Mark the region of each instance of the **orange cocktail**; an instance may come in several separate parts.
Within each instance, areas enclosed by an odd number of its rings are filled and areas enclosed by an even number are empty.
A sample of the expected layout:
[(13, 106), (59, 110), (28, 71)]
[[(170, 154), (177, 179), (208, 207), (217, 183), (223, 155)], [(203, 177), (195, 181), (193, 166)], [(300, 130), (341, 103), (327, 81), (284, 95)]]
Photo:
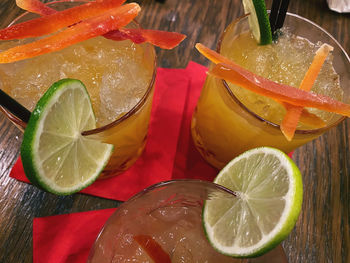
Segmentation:
[[(307, 123), (300, 123), (292, 141), (288, 141), (281, 132), (279, 126), (286, 112), (284, 107), (278, 102), (208, 75), (192, 119), (192, 136), (196, 146), (204, 158), (215, 167), (221, 168), (232, 158), (249, 149), (261, 146), (270, 146), (278, 148), (287, 153), (317, 137), (330, 128), (338, 124), (345, 117), (326, 112), (311, 109), (307, 110), (316, 115), (326, 123), (325, 127), (311, 126)], [(249, 26), (246, 17), (232, 23), (225, 31), (218, 47), (220, 53), (231, 60), (256, 74), (272, 80), (276, 82), (298, 87), (313, 58), (315, 52), (320, 45), (318, 41), (329, 44), (334, 47), (331, 58), (327, 59), (317, 79), (312, 91), (332, 97), (338, 100), (348, 102), (349, 98), (348, 86), (350, 82), (349, 58), (337, 42), (323, 29), (309, 21), (296, 15), (288, 14), (285, 23), (286, 27), (276, 43), (264, 46), (259, 46), (249, 31)]]
[[(85, 132), (86, 135), (114, 145), (114, 152), (102, 175), (103, 177), (117, 174), (129, 168), (141, 154), (145, 146), (151, 109), (156, 68), (155, 63), (155, 52), (153, 46), (149, 44), (135, 44), (129, 40), (121, 41), (113, 41), (100, 36), (76, 44), (59, 51), (16, 62), (5, 64), (0, 64), (0, 71), (1, 89), (14, 98), (30, 110), (34, 108), (36, 103), (51, 84), (63, 78), (72, 78), (81, 80), (85, 85), (90, 95), (97, 121), (97, 129)], [(62, 10), (82, 3), (61, 2), (49, 5), (58, 10)], [(0, 51), (5, 50), (12, 46), (21, 44), (27, 40), (1, 42)], [(16, 23), (32, 19), (35, 15), (27, 13), (15, 20)], [(138, 28), (138, 23), (130, 23), (129, 27)]]

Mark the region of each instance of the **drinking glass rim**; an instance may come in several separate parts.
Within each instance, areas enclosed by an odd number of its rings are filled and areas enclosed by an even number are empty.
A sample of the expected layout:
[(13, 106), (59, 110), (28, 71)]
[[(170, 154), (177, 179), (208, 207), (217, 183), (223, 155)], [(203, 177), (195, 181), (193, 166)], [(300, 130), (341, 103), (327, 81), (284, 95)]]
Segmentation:
[[(134, 115), (134, 113), (138, 111), (145, 103), (151, 92), (153, 88), (155, 81), (157, 69), (157, 56), (154, 49), (154, 46), (148, 43), (144, 44), (148, 46), (153, 50), (154, 56), (153, 70), (151, 79), (148, 84), (147, 89), (144, 93), (142, 97), (128, 112), (109, 123), (96, 128), (89, 130), (81, 132), (85, 136), (89, 135), (98, 134), (113, 127), (126, 120), (130, 117)], [(78, 2), (87, 3), (92, 1), (86, 0), (59, 0), (54, 2), (45, 3), (46, 5), (50, 5), (62, 3), (70, 4), (71, 3), (80, 3)], [(31, 12), (27, 11), (16, 17), (13, 21), (11, 21), (8, 27), (12, 25), (17, 21), (26, 15), (31, 14), (36, 14)], [(13, 116), (11, 117), (16, 119), (12, 120), (17, 123), (21, 126), (21, 121), (17, 117)], [(132, 22), (136, 24), (140, 28), (142, 28), (135, 18)], [(9, 112), (5, 110), (4, 113), (8, 115)]]
[(104, 232), (107, 225), (108, 225), (115, 215), (119, 213), (123, 207), (128, 205), (128, 204), (138, 200), (149, 193), (150, 193), (164, 187), (169, 187), (179, 184), (183, 183), (183, 184), (202, 187), (206, 187), (208, 189), (216, 190), (229, 195), (234, 198), (238, 196), (236, 192), (221, 185), (215, 183), (211, 181), (202, 180), (198, 179), (169, 179), (171, 180), (162, 181), (151, 185), (141, 190), (119, 205), (117, 210), (112, 213), (112, 215), (108, 217), (95, 240), (95, 243), (99, 239), (100, 235)]
[[(245, 106), (233, 93), (226, 81), (222, 79), (222, 82), (229, 96), (246, 112), (260, 122), (265, 123), (272, 128), (280, 130), (280, 125), (265, 119), (252, 111)], [(294, 17), (294, 18), (302, 20), (312, 25), (326, 34), (329, 38), (333, 40), (341, 51), (347, 60), (350, 65), (350, 59), (347, 53), (344, 49), (334, 37), (328, 32), (320, 26), (310, 20), (299, 15), (293, 13), (287, 12), (286, 16)], [(340, 123), (348, 117), (342, 115), (338, 120), (327, 126), (315, 129), (307, 129), (309, 130), (301, 129), (296, 129), (295, 134), (315, 134), (322, 133), (327, 130), (338, 125)], [(220, 53), (221, 45), (225, 36), (227, 32), (226, 30), (231, 24), (239, 21), (247, 17), (247, 15), (243, 15), (235, 20), (229, 24), (221, 35), (216, 48), (217, 52)], [(268, 14), (270, 11), (268, 9)]]
[(216, 189), (227, 193), (233, 196), (237, 196), (237, 193), (219, 184), (209, 181), (197, 179), (170, 179), (172, 180), (162, 181), (154, 184), (140, 191), (134, 195), (124, 202), (123, 203), (123, 204), (133, 200), (137, 199), (146, 194), (152, 191), (162, 187), (171, 186), (175, 184), (183, 183), (188, 184), (197, 185), (199, 184), (205, 186), (211, 187)]

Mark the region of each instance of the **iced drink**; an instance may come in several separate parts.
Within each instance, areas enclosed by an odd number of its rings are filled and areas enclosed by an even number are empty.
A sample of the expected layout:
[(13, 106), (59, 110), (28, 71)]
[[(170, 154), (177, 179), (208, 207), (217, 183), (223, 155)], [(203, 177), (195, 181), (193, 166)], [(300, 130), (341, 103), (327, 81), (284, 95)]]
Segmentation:
[[(315, 138), (345, 118), (338, 115), (313, 109), (306, 109), (311, 113), (315, 114), (326, 123), (326, 127), (316, 127), (300, 122), (295, 135), (292, 141), (288, 141), (281, 132), (279, 126), (286, 112), (285, 108), (280, 103), (224, 81), (208, 76), (205, 83), (192, 120), (192, 136), (196, 146), (204, 158), (215, 167), (221, 168), (234, 157), (249, 149), (261, 146), (270, 146), (278, 148), (287, 153)], [(285, 23), (286, 27), (281, 31), (278, 40), (270, 45), (259, 46), (249, 30), (247, 18), (243, 18), (231, 24), (224, 33), (218, 48), (221, 54), (252, 72), (276, 82), (298, 87), (314, 56), (315, 52), (321, 44), (318, 40), (328, 43), (336, 49), (325, 63), (313, 87), (312, 92), (326, 95), (341, 101), (348, 101), (348, 92), (342, 88), (346, 88), (349, 82), (349, 61), (347, 55), (333, 38), (317, 26), (306, 20), (294, 15), (288, 15)], [(312, 38), (311, 41), (304, 37)]]
[[(115, 145), (113, 156), (101, 176), (115, 175), (125, 170), (131, 166), (141, 154), (145, 146), (152, 101), (155, 72), (155, 54), (153, 46), (146, 44), (135, 44), (128, 40), (122, 41), (113, 41), (100, 36), (79, 43), (59, 51), (8, 64), (0, 64), (0, 85), (3, 90), (30, 110), (34, 108), (36, 103), (50, 85), (62, 78), (72, 78), (81, 80), (85, 85), (90, 95), (97, 121), (97, 129), (86, 133), (90, 136)], [(28, 40), (1, 42), (0, 51), (5, 50), (12, 46), (18, 45)], [(77, 4), (71, 3), (60, 3), (56, 5), (62, 9)], [(15, 22), (21, 22), (32, 18), (33, 14), (27, 14)], [(132, 23), (130, 27), (138, 27), (137, 23)]]
[[(116, 212), (109, 218), (91, 250), (88, 262), (148, 262), (199, 263), (247, 262), (247, 260), (234, 258), (221, 254), (212, 248), (205, 236), (202, 219), (202, 207), (205, 200), (216, 198), (236, 198), (232, 193), (217, 185), (208, 182), (196, 180), (180, 180), (160, 183), (144, 190), (117, 208)], [(248, 262), (285, 262), (284, 252), (280, 247), (263, 256)]]

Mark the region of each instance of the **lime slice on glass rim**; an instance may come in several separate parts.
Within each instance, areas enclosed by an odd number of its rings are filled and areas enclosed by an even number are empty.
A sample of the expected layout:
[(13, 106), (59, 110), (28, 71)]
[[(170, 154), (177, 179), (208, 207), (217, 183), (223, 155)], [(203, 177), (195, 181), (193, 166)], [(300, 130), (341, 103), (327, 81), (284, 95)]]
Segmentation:
[(272, 43), (272, 34), (268, 14), (266, 9), (265, 0), (242, 0), (243, 5), (245, 14), (250, 13), (248, 20), (250, 28), (254, 37), (260, 45), (266, 45)]
[(95, 181), (107, 163), (113, 151), (113, 145), (108, 144), (95, 140), (89, 139), (81, 135), (81, 131), (92, 129), (96, 127), (96, 122), (91, 103), (90, 98), (84, 85), (81, 81), (72, 79), (62, 79), (52, 85), (40, 99), (31, 115), (24, 133), (21, 149), (21, 156), (24, 170), (26, 175), (31, 182), (49, 192), (61, 195), (66, 195), (74, 193), (86, 187)]
[(284, 153), (279, 150), (268, 147), (263, 147), (250, 150), (235, 158), (223, 168), (213, 182), (222, 185), (237, 193), (237, 198), (213, 198), (205, 202), (203, 212), (203, 222), (205, 233), (209, 241), (216, 250), (224, 254), (235, 257), (255, 257), (263, 254), (272, 249), (285, 239), (295, 225), (301, 209), (303, 191), (301, 174), (294, 162)]

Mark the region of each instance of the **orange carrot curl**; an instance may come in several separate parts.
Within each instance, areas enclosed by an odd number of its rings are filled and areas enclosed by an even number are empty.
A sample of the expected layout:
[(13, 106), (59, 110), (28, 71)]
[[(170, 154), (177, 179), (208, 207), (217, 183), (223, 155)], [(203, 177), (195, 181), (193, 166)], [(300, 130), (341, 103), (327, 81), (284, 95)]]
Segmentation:
[[(334, 48), (327, 44), (323, 44), (317, 51), (315, 56), (299, 87), (299, 90), (310, 91), (321, 69), (324, 62), (328, 56), (329, 52)], [(281, 123), (280, 128), (282, 132), (285, 136), (288, 141), (291, 141), (294, 136), (298, 122), (299, 122), (300, 116), (303, 110), (303, 107), (295, 106), (290, 105), (290, 107), (286, 107), (287, 111), (285, 116)]]

